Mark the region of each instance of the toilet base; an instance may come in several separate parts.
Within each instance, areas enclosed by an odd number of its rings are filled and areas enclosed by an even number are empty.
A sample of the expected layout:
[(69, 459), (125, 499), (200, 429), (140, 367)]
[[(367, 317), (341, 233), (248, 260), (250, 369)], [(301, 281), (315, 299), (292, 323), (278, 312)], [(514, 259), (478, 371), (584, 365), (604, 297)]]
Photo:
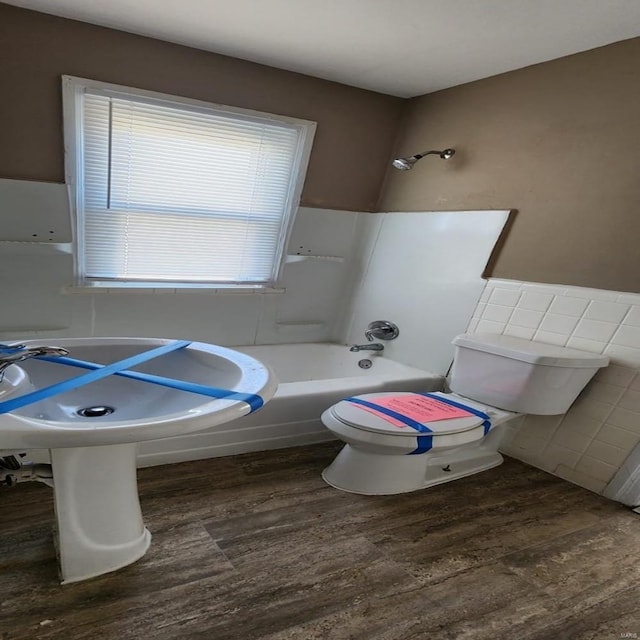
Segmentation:
[(478, 446), (450, 450), (440, 455), (429, 454), (400, 456), (396, 455), (385, 455), (361, 450), (347, 444), (332, 463), (323, 471), (322, 477), (330, 486), (344, 491), (366, 495), (389, 495), (416, 491), (478, 473), (500, 465), (504, 460), (498, 451)]

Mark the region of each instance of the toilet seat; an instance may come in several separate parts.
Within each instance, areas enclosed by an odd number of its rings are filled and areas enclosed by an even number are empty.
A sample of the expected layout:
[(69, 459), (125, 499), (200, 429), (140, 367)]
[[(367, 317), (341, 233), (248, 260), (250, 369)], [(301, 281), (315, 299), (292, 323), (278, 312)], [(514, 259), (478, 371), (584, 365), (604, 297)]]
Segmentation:
[[(427, 421), (418, 423), (425, 428), (423, 431), (408, 425), (400, 423), (385, 415), (374, 413), (375, 409), (364, 406), (346, 399), (339, 402), (329, 410), (333, 418), (350, 427), (383, 435), (401, 438), (415, 438), (419, 435), (429, 435), (434, 437), (458, 434), (472, 430), (484, 424), (485, 419), (476, 415), (439, 420)], [(411, 392), (382, 392), (355, 396), (354, 400), (361, 400), (375, 405), (378, 399), (387, 397), (414, 396), (423, 397)], [(465, 398), (451, 394), (436, 392), (430, 396), (440, 396), (444, 399), (451, 399), (470, 408), (482, 411), (488, 409), (483, 406), (475, 406)]]

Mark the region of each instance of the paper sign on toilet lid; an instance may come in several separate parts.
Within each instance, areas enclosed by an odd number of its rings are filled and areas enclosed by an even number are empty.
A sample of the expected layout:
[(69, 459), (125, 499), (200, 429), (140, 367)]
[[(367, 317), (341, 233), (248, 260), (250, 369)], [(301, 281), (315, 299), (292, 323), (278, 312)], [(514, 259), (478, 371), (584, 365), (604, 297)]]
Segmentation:
[[(423, 424), (435, 421), (472, 416), (469, 412), (432, 398), (416, 394), (402, 394), (375, 398), (375, 404), (393, 411)], [(406, 424), (387, 415), (370, 408), (362, 407), (364, 409), (384, 416), (388, 421), (397, 426), (406, 426)]]
[(445, 403), (433, 398), (414, 393), (389, 392), (359, 395), (356, 398), (374, 406), (366, 406), (345, 400), (335, 405), (333, 412), (336, 417), (347, 424), (367, 430), (396, 434), (416, 436), (417, 430), (407, 424), (381, 411), (376, 410), (375, 406), (388, 410), (416, 422), (425, 427), (435, 435), (446, 435), (475, 428), (483, 423), (483, 419), (463, 409)]

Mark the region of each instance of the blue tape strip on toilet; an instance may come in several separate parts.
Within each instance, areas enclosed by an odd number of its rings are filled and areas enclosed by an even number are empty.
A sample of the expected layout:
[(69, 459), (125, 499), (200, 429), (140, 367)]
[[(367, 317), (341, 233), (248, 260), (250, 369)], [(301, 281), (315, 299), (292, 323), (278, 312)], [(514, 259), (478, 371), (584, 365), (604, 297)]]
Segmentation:
[[(397, 420), (421, 433), (428, 433), (433, 434), (432, 430), (421, 423), (409, 417), (382, 406), (376, 404), (356, 397), (350, 397), (345, 399), (346, 401), (364, 406), (384, 414)], [(417, 441), (418, 445), (416, 449), (406, 455), (414, 455), (423, 453), (431, 449), (433, 445), (432, 435), (426, 436), (417, 436)]]
[(483, 419), (484, 435), (488, 433), (491, 428), (491, 423), (490, 416), (483, 412), (477, 409), (449, 399), (442, 396), (424, 392), (422, 393), (418, 392), (418, 394), (427, 397), (437, 400), (444, 403), (464, 410)]
[(220, 399), (236, 400), (246, 402), (250, 407), (250, 413), (262, 407), (265, 401), (257, 394), (244, 393), (177, 380), (170, 378), (125, 370), (159, 356), (188, 346), (191, 341), (176, 341), (176, 342), (153, 349), (109, 365), (104, 365), (63, 357), (54, 357), (44, 356), (37, 359), (55, 363), (68, 365), (92, 370), (91, 373), (76, 377), (19, 397), (0, 403), (0, 415), (64, 392), (72, 390), (111, 375), (116, 375), (180, 390)]

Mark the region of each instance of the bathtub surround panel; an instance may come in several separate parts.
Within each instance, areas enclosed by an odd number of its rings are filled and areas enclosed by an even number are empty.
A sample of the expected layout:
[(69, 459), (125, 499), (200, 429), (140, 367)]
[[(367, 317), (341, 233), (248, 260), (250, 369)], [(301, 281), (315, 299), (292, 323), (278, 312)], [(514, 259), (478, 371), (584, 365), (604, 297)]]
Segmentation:
[(347, 347), (330, 344), (286, 344), (267, 346), (241, 346), (235, 348), (269, 365), (280, 382), (276, 395), (259, 411), (226, 424), (193, 434), (139, 444), (138, 466), (148, 466), (295, 446), (332, 440), (333, 436), (321, 422), (320, 417), (325, 409), (348, 396), (379, 391), (433, 391), (441, 389), (444, 381), (442, 377), (383, 358), (372, 357), (373, 367), (365, 370), (358, 367), (358, 361), (369, 354), (351, 353)]
[(610, 365), (597, 373), (565, 416), (526, 416), (506, 425), (507, 436), (501, 448), (505, 453), (597, 492), (602, 492), (640, 441), (640, 294), (497, 279), (489, 279), (467, 331), (498, 333), (603, 354), (610, 358)]
[[(241, 344), (326, 341), (334, 339), (350, 280), (349, 274), (355, 259), (353, 251), (358, 216), (366, 214), (299, 208), (288, 248), (290, 254), (302, 253), (307, 261), (289, 263), (284, 266), (280, 292), (262, 294), (252, 290), (221, 293), (203, 289), (160, 288), (152, 289), (121, 288), (78, 290), (68, 287), (73, 281), (73, 259), (70, 253), (50, 252), (25, 244), (25, 255), (16, 255), (12, 243), (0, 243), (0, 265), (4, 276), (3, 295), (13, 303), (6, 305), (0, 318), (0, 341), (31, 337), (124, 336), (154, 336), (190, 339), (225, 345)], [(34, 223), (43, 215), (41, 206), (29, 214)], [(15, 184), (40, 186), (26, 181), (6, 181)]]
[[(175, 290), (175, 293), (165, 295), (152, 293), (95, 295), (85, 302), (92, 305), (90, 313), (95, 316), (91, 334), (95, 336), (116, 335), (130, 335), (133, 327), (138, 328), (137, 336), (141, 330), (147, 335), (160, 336), (169, 335), (173, 338), (205, 341), (205, 336), (216, 337), (216, 343), (225, 345), (245, 341), (247, 337), (255, 335), (261, 315), (261, 297), (256, 295), (219, 296), (202, 295), (190, 290)], [(86, 301), (84, 296), (75, 296), (80, 303)]]
[(380, 208), (384, 210), (429, 210), (513, 207), (519, 211), (490, 275), (526, 281), (558, 283), (612, 290), (640, 292), (640, 254), (636, 248), (640, 230), (637, 146), (640, 134), (640, 37), (408, 100), (395, 152), (397, 157), (418, 152), (428, 140), (432, 148), (455, 147), (456, 155), (449, 161), (416, 166), (413, 171), (403, 172), (389, 168)]
[(400, 337), (385, 343), (385, 354), (398, 361), (442, 375), (446, 374), (453, 357), (452, 338), (464, 331), (486, 284), (481, 276), (509, 215), (509, 210), (497, 211), (473, 211), (402, 213), (397, 212), (371, 215), (358, 221), (367, 229), (361, 233), (367, 240), (359, 267), (363, 275), (353, 297), (347, 340), (351, 343), (365, 343), (364, 331), (371, 320), (390, 320), (400, 327)]
[(67, 189), (66, 185), (18, 180), (0, 179), (0, 272), (2, 276), (2, 297), (4, 302), (0, 316), (0, 330), (32, 332), (43, 326), (54, 331), (68, 327), (71, 321), (71, 311), (67, 302), (59, 294), (59, 289), (72, 278), (71, 242), (72, 238), (71, 224)]
[(37, 249), (34, 253), (27, 247), (24, 254), (15, 255), (6, 249), (8, 245), (0, 243), (0, 258), (1, 288), (3, 303), (0, 315), (0, 342), (14, 339), (23, 339), (33, 335), (66, 335), (73, 321), (73, 309), (68, 298), (61, 294), (61, 288), (69, 283), (72, 273), (72, 259), (70, 254), (56, 253), (39, 254)]
[[(408, 364), (444, 375), (451, 358), (450, 338), (462, 331), (480, 293), (480, 275), (506, 216), (506, 212), (378, 214), (299, 208), (287, 251), (290, 260), (283, 267), (280, 292), (237, 291), (213, 292), (203, 289), (159, 288), (154, 290), (130, 288), (79, 290), (67, 287), (73, 280), (73, 257), (67, 253), (30, 252), (25, 255), (8, 254), (0, 242), (0, 263), (4, 264), (5, 283), (2, 293), (14, 302), (6, 307), (0, 322), (0, 339), (7, 341), (30, 337), (115, 336), (150, 335), (199, 340), (224, 345), (341, 341), (362, 342), (365, 325), (373, 319), (385, 319), (390, 312), (401, 328), (401, 338), (387, 344), (387, 354)], [(42, 217), (42, 208), (30, 216), (35, 221)], [(20, 186), (31, 183), (8, 181)]]
[[(68, 190), (65, 184), (5, 179), (0, 179), (0, 203), (2, 203), (2, 225), (0, 229), (0, 243), (7, 241), (15, 241), (50, 244), (54, 246), (59, 243), (71, 243), (72, 235)], [(35, 246), (34, 251), (40, 248)], [(29, 248), (24, 246), (25, 251)]]
[(358, 220), (367, 214), (300, 207), (289, 242), (287, 261), (284, 266), (281, 284), (287, 293), (280, 296), (263, 296), (261, 320), (256, 337), (251, 343), (262, 344), (341, 340), (340, 324), (344, 302), (350, 296), (351, 273), (358, 258), (357, 251)]
[(343, 300), (343, 309), (336, 323), (335, 339), (339, 342), (345, 342), (358, 343), (363, 335), (357, 337), (352, 341), (351, 326), (360, 288), (365, 280), (373, 255), (373, 250), (376, 245), (381, 229), (384, 218), (383, 214), (368, 214), (359, 216), (356, 222), (355, 238), (353, 245), (353, 257), (346, 287), (347, 294)]

